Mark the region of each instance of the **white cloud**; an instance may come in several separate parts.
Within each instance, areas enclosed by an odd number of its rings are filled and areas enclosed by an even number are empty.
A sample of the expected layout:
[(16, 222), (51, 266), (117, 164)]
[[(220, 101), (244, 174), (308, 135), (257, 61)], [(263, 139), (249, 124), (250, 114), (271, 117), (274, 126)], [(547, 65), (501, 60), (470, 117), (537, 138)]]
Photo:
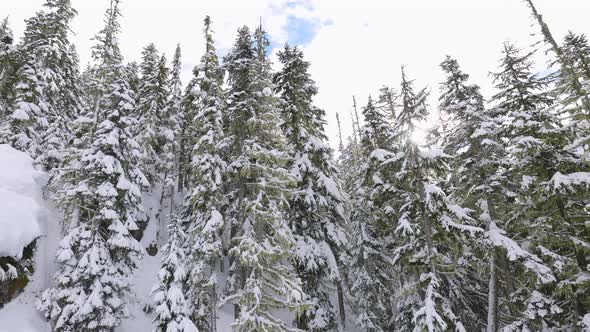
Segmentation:
[[(415, 79), (417, 86), (429, 85), (435, 96), (442, 77), (438, 65), (448, 53), (457, 58), (465, 71), (470, 74), (473, 82), (481, 84), (487, 96), (491, 93), (488, 72), (496, 69), (501, 43), (508, 37), (525, 48), (537, 40), (531, 33), (537, 31), (531, 24), (528, 8), (522, 1), (508, 0), (417, 0), (413, 1), (367, 0), (360, 1), (344, 0), (169, 0), (165, 2), (157, 0), (122, 0), (123, 16), (121, 42), (123, 53), (127, 60), (137, 60), (146, 44), (153, 42), (170, 57), (178, 41), (182, 44), (185, 79), (189, 77), (191, 67), (199, 61), (203, 50), (202, 21), (205, 15), (211, 15), (218, 49), (227, 50), (234, 43), (237, 28), (245, 24), (253, 27), (261, 20), (276, 42), (283, 43), (287, 38), (287, 16), (292, 15), (315, 21), (332, 23), (320, 28), (312, 42), (304, 47), (307, 59), (312, 63), (312, 73), (320, 88), (317, 103), (328, 111), (328, 134), (335, 147), (337, 132), (334, 113), (341, 113), (346, 135), (351, 133), (349, 116), (353, 93), (361, 105), (365, 103), (368, 93), (376, 93), (382, 83), (398, 87), (400, 76), (400, 66), (406, 63), (409, 76)], [(536, 0), (535, 2), (556, 35), (560, 38), (569, 29), (577, 32), (590, 34), (590, 27), (587, 23), (587, 14), (590, 10), (590, 2), (586, 0)], [(102, 26), (103, 15), (109, 0), (72, 0), (73, 6), (80, 12), (72, 26), (83, 66), (89, 59), (89, 51), (93, 43), (90, 39)], [(0, 4), (0, 15), (10, 14), (12, 23), (18, 38), (24, 28), (23, 20), (42, 7), (43, 0), (2, 0)]]
[[(488, 97), (493, 93), (488, 73), (497, 69), (502, 41), (510, 39), (522, 47), (527, 47), (537, 41), (539, 37), (532, 37), (530, 33), (537, 32), (537, 26), (531, 27), (530, 11), (522, 1), (506, 0), (443, 0), (392, 1), (387, 0), (338, 1), (312, 0), (314, 17), (333, 20), (333, 24), (322, 28), (311, 44), (305, 47), (306, 56), (312, 62), (312, 73), (321, 90), (317, 100), (320, 106), (327, 110), (330, 124), (328, 134), (333, 146), (337, 146), (337, 128), (335, 124), (335, 113), (339, 111), (346, 136), (351, 134), (350, 113), (352, 109), (352, 95), (356, 95), (358, 103), (363, 106), (369, 93), (376, 94), (379, 87), (384, 84), (398, 88), (400, 79), (400, 65), (407, 65), (407, 74), (414, 79), (418, 88), (428, 85), (433, 94), (431, 108), (436, 108), (438, 84), (444, 79), (438, 65), (447, 53), (457, 58), (465, 72), (469, 73), (473, 82), (482, 86), (484, 94)], [(556, 36), (560, 38), (570, 29), (579, 33), (590, 33), (586, 15), (590, 10), (590, 2), (583, 0), (535, 0), (536, 4)], [(538, 67), (543, 68), (545, 59), (541, 58)]]

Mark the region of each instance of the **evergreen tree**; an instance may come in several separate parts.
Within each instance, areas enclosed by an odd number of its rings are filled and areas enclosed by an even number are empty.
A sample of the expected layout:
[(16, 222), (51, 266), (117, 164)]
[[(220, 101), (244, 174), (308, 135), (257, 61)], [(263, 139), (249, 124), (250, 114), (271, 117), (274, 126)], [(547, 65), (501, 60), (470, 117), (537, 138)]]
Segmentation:
[[(390, 249), (391, 238), (383, 226), (387, 224), (386, 208), (380, 204), (386, 201), (387, 192), (381, 187), (383, 175), (379, 166), (384, 155), (390, 153), (384, 149), (394, 149), (392, 138), (394, 134), (387, 117), (392, 115), (394, 111), (393, 99), (388, 100), (393, 103), (388, 104), (385, 89), (382, 89), (381, 100), (377, 106), (370, 96), (368, 103), (362, 110), (365, 124), (359, 131), (361, 139), (360, 146), (356, 148), (358, 156), (351, 159), (357, 159), (351, 170), (353, 181), (349, 191), (352, 198), (351, 223), (352, 221), (351, 235), (349, 275), (348, 280), (357, 326), (370, 331), (387, 331), (393, 329), (391, 319), (394, 309), (393, 300), (395, 296), (394, 283), (397, 271), (393, 268)], [(387, 93), (392, 99), (392, 90), (388, 89)]]
[(14, 86), (17, 78), (16, 73), (19, 62), (19, 54), (16, 47), (12, 45), (13, 41), (13, 35), (12, 30), (9, 25), (8, 18), (4, 18), (0, 24), (0, 119), (5, 123), (10, 113), (10, 106), (14, 97)]
[(583, 83), (587, 84), (590, 79), (590, 45), (588, 42), (587, 37), (583, 34), (577, 35), (570, 30), (567, 35), (564, 37), (563, 48), (564, 53), (567, 58), (569, 63), (571, 63), (574, 69), (583, 79)]
[(391, 244), (393, 252), (392, 263), (402, 277), (394, 309), (392, 326), (397, 331), (415, 330), (440, 331), (448, 329), (465, 330), (464, 324), (456, 312), (459, 308), (453, 306), (453, 264), (459, 256), (461, 250), (471, 237), (484, 230), (469, 224), (473, 221), (463, 208), (451, 203), (439, 184), (446, 174), (446, 160), (448, 156), (436, 148), (422, 149), (410, 138), (417, 124), (425, 119), (427, 112), (425, 100), (427, 95), (425, 91), (414, 93), (413, 84), (402, 69), (401, 99), (403, 104), (396, 120), (396, 128), (392, 140), (402, 142), (399, 151), (380, 151), (373, 156), (381, 160), (383, 177), (377, 177), (377, 189), (373, 196), (383, 210), (381, 215), (393, 219), (393, 226), (389, 226), (394, 240)]
[(176, 48), (172, 62), (172, 67), (170, 72), (169, 91), (169, 111), (171, 118), (171, 127), (174, 137), (172, 148), (174, 157), (174, 167), (168, 178), (171, 180), (175, 178), (177, 185), (180, 180), (180, 156), (182, 149), (183, 135), (182, 131), (186, 120), (183, 106), (182, 85), (181, 79), (180, 77), (182, 69), (181, 56), (181, 48), (179, 43)]
[(139, 141), (145, 154), (144, 159), (144, 171), (153, 185), (161, 184), (162, 180), (161, 176), (166, 170), (166, 159), (165, 155), (167, 146), (170, 142), (166, 136), (168, 129), (168, 99), (169, 95), (168, 84), (168, 70), (166, 67), (165, 59), (161, 57), (154, 44), (150, 44), (144, 48), (142, 55), (142, 61), (140, 65), (141, 75), (140, 83), (138, 87), (137, 106), (136, 115), (142, 125), (138, 134)]
[(516, 289), (513, 295), (523, 300), (524, 317), (511, 324), (512, 328), (540, 329), (545, 326), (572, 329), (581, 324), (582, 317), (587, 310), (588, 282), (579, 279), (580, 273), (587, 273), (587, 263), (579, 253), (588, 251), (579, 247), (579, 241), (584, 241), (584, 227), (577, 222), (575, 216), (583, 215), (586, 204), (582, 198), (587, 189), (588, 162), (565, 148), (572, 140), (571, 126), (563, 125), (550, 106), (554, 101), (547, 94), (547, 81), (532, 72), (531, 54), (521, 55), (519, 50), (510, 44), (505, 44), (501, 73), (494, 74), (496, 87), (499, 91), (493, 98), (507, 112), (508, 120), (504, 128), (509, 156), (509, 177), (517, 184), (514, 188), (514, 201), (510, 209), (511, 231), (518, 240), (525, 242), (552, 267), (558, 283), (544, 287), (524, 286)]
[(278, 126), (277, 98), (273, 94), (273, 88), (270, 63), (266, 56), (268, 40), (260, 27), (255, 34), (255, 47), (248, 27), (239, 29), (236, 44), (226, 59), (229, 72), (229, 109), (233, 138), (233, 153), (230, 166), (231, 182), (237, 185), (232, 197), (237, 203), (229, 207), (233, 209), (228, 215), (231, 225), (233, 246), (229, 252), (233, 258), (230, 270), (230, 287), (225, 302), (233, 303), (236, 309), (233, 327), (236, 331), (256, 331), (260, 330), (277, 331), (291, 330), (286, 323), (276, 316), (277, 310), (286, 309), (299, 311), (302, 304), (301, 282), (296, 276), (290, 263), (293, 257), (291, 250), (295, 245), (295, 239), (289, 227), (284, 213), (293, 180), (287, 170), (284, 138)]
[(144, 154), (142, 162), (142, 168), (152, 186), (152, 193), (159, 195), (159, 203), (154, 213), (158, 224), (157, 233), (157, 242), (161, 247), (166, 241), (166, 214), (170, 207), (170, 200), (174, 191), (175, 182), (174, 165), (174, 150), (175, 138), (174, 134), (175, 118), (170, 107), (169, 72), (164, 55), (160, 55), (153, 43), (144, 48), (142, 53), (143, 59), (140, 65), (141, 73), (141, 80), (138, 86), (137, 106), (135, 112), (141, 124), (138, 128), (138, 140)]
[(388, 144), (393, 142), (388, 141), (393, 135), (393, 129), (391, 125), (382, 111), (373, 101), (372, 97), (370, 95), (367, 104), (362, 110), (362, 113), (364, 118), (365, 124), (361, 129), (361, 140), (362, 148), (365, 149), (367, 155), (376, 149), (382, 149), (388, 147)]
[(69, 40), (69, 24), (76, 14), (69, 0), (47, 0), (44, 5), (45, 9), (26, 21), (25, 35), (19, 48), (22, 59), (16, 76), (14, 96), (11, 102), (10, 121), (6, 122), (2, 131), (3, 140), (20, 150), (29, 152), (45, 169), (52, 169), (60, 163), (62, 149), (69, 138), (68, 122), (75, 118), (82, 109), (82, 104), (77, 59)]
[[(382, 104), (378, 107), (369, 95), (368, 103), (362, 110), (365, 125), (361, 129), (360, 167), (355, 174), (355, 183), (351, 193), (353, 204), (351, 219), (352, 223), (351, 235), (352, 239), (350, 248), (351, 256), (349, 280), (354, 309), (357, 315), (356, 323), (362, 328), (372, 331), (387, 331), (392, 329), (392, 319), (396, 294), (394, 281), (398, 275), (394, 268), (391, 258), (392, 254), (391, 250), (392, 240), (391, 233), (388, 229), (390, 222), (390, 213), (387, 201), (390, 195), (387, 184), (382, 179), (389, 178), (388, 169), (381, 167), (381, 163), (396, 149), (394, 131), (387, 118), (392, 116), (393, 105)], [(385, 99), (385, 91), (382, 95)]]
[(399, 95), (396, 90), (390, 87), (386, 86), (382, 86), (379, 91), (379, 94), (377, 102), (377, 106), (381, 112), (387, 115), (386, 118), (393, 124), (397, 116), (396, 111), (397, 113)]
[(97, 36), (98, 44), (94, 50), (94, 59), (96, 63), (94, 70), (95, 91), (101, 91), (94, 98), (98, 105), (95, 110), (102, 114), (100, 122), (95, 124), (91, 145), (81, 152), (78, 161), (80, 177), (65, 190), (66, 197), (77, 196), (72, 202), (79, 203), (79, 216), (60, 245), (57, 261), (61, 267), (56, 277), (56, 286), (44, 292), (38, 306), (49, 320), (56, 331), (112, 331), (127, 314), (125, 297), (130, 291), (130, 280), (142, 250), (130, 232), (137, 229), (137, 224), (141, 209), (141, 188), (149, 184), (137, 166), (140, 156), (139, 146), (134, 140), (131, 130), (138, 123), (130, 115), (133, 110), (133, 98), (124, 75), (124, 69), (116, 40), (119, 12), (117, 0), (113, 0), (106, 16), (106, 27)]
[[(484, 108), (483, 101), (478, 86), (468, 84), (468, 75), (462, 72), (457, 61), (447, 56), (441, 66), (447, 77), (441, 86), (440, 108), (448, 122), (443, 133), (446, 151), (454, 156), (453, 165), (448, 188), (453, 192), (454, 201), (471, 210), (476, 225), (487, 230), (482, 237), (472, 243), (471, 250), (463, 253), (459, 262), (463, 262), (457, 270), (455, 284), (462, 287), (456, 291), (455, 299), (459, 301), (454, 307), (463, 309), (458, 312), (468, 329), (480, 329), (487, 315), (487, 331), (497, 331), (500, 320), (505, 320), (505, 309), (499, 303), (500, 296), (504, 291), (502, 285), (508, 283), (515, 274), (528, 279), (532, 277), (545, 283), (552, 281), (553, 277), (547, 267), (543, 265), (538, 257), (522, 249), (503, 228), (508, 224), (503, 215), (511, 209), (506, 202), (510, 200), (512, 195), (508, 188), (513, 187), (505, 171), (507, 152), (501, 139), (504, 135), (502, 125), (507, 110), (500, 107), (488, 110)], [(487, 303), (487, 314), (481, 309), (486, 308), (486, 299), (479, 290), (487, 287), (488, 291)]]
[[(140, 68), (137, 62), (133, 61), (128, 63), (126, 67), (128, 75), (128, 79), (130, 87), (130, 88), (133, 92), (134, 96), (138, 97), (139, 88), (140, 80), (141, 82), (140, 75)], [(135, 117), (139, 118), (137, 115)]]
[[(575, 87), (575, 83), (567, 71), (562, 70), (558, 73), (557, 86), (553, 91), (556, 101), (554, 107), (560, 113), (565, 113), (560, 116), (568, 118), (568, 125), (574, 135), (573, 140), (567, 149), (573, 152), (584, 150), (588, 151), (588, 144), (590, 144), (590, 111), (584, 107), (583, 96), (580, 96)], [(586, 89), (583, 91), (590, 91), (590, 46), (585, 35), (577, 35), (570, 32), (565, 36), (563, 48), (564, 56), (571, 65), (573, 71), (580, 79), (580, 83)]]
[(575, 64), (571, 62), (569, 57), (565, 54), (563, 49), (557, 42), (553, 36), (548, 26), (534, 5), (532, 0), (526, 0), (527, 5), (531, 10), (534, 20), (536, 20), (541, 30), (543, 41), (548, 45), (555, 55), (560, 65), (560, 67), (564, 75), (568, 78), (569, 84), (573, 92), (585, 111), (590, 113), (590, 95), (583, 83), (583, 77), (578, 72), (575, 67)]
[(313, 105), (313, 98), (317, 93), (317, 89), (308, 72), (309, 63), (303, 59), (303, 53), (297, 48), (288, 45), (277, 54), (284, 68), (275, 76), (276, 88), (281, 97), (282, 128), (287, 140), (290, 161), (288, 165), (290, 172), (296, 179), (295, 191), (290, 200), (290, 224), (296, 238), (295, 257), (298, 274), (303, 283), (303, 290), (312, 304), (297, 320), (297, 328), (314, 331), (326, 331), (336, 328), (336, 305), (331, 303), (327, 290), (328, 284), (340, 284), (342, 279), (339, 270), (338, 262), (340, 254), (347, 244), (344, 227), (346, 219), (345, 212), (345, 198), (340, 187), (336, 169), (332, 157), (332, 151), (325, 142), (326, 138), (324, 132), (325, 112)]
[(222, 180), (225, 176), (226, 164), (221, 154), (225, 149), (226, 141), (223, 129), (223, 78), (213, 41), (210, 17), (204, 19), (204, 29), (206, 50), (196, 71), (194, 94), (198, 95), (191, 107), (198, 110), (193, 129), (197, 134), (198, 140), (193, 149), (193, 156), (191, 165), (194, 187), (187, 199), (186, 218), (189, 225), (190, 259), (193, 261), (188, 286), (193, 311), (192, 315), (200, 330), (215, 331), (217, 300), (217, 277), (215, 269), (217, 263), (222, 264), (223, 256), (221, 243), (224, 224), (222, 214), (225, 205)]
[(172, 216), (169, 225), (169, 236), (167, 244), (163, 248), (163, 256), (161, 268), (158, 274), (158, 284), (153, 288), (152, 293), (154, 299), (156, 316), (155, 321), (157, 326), (155, 331), (168, 332), (197, 332), (198, 329), (190, 319), (189, 310), (189, 306), (185, 296), (183, 286), (187, 279), (188, 275), (185, 250), (186, 238), (182, 225), (182, 219), (177, 216)]

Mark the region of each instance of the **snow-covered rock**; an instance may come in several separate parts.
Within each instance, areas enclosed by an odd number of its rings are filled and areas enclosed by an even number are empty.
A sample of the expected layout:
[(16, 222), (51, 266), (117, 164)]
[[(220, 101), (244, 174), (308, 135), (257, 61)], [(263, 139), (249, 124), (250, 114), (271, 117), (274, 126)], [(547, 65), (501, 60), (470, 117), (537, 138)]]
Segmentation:
[(41, 189), (46, 178), (45, 173), (38, 171), (34, 168), (32, 159), (26, 154), (16, 150), (3, 143), (0, 147), (0, 200), (0, 257), (13, 257), (20, 260), (24, 248), (42, 234), (38, 219), (41, 212), (41, 207), (39, 203), (42, 199), (42, 193)]

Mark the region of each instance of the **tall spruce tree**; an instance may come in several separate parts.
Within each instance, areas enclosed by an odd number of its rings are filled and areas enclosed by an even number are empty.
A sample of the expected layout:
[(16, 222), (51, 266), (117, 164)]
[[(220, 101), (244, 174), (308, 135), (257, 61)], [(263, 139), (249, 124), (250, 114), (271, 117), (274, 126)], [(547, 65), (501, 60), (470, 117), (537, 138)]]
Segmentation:
[(550, 105), (554, 102), (547, 93), (547, 80), (532, 73), (531, 54), (521, 55), (519, 50), (511, 44), (505, 44), (502, 71), (494, 75), (496, 87), (499, 91), (494, 97), (495, 101), (508, 112), (504, 130), (509, 154), (509, 175), (515, 184), (515, 197), (510, 209), (510, 222), (513, 226), (511, 230), (519, 240), (525, 242), (551, 266), (557, 279), (556, 283), (543, 288), (525, 284), (514, 291), (513, 296), (521, 299), (525, 306), (521, 310), (525, 313), (521, 319), (512, 323), (510, 327), (536, 329), (547, 327), (571, 329), (580, 328), (583, 315), (587, 310), (588, 282), (579, 279), (580, 274), (587, 273), (587, 262), (581, 258), (587, 250), (579, 245), (584, 242), (584, 229), (575, 216), (583, 216), (585, 203), (582, 197), (587, 190), (589, 175), (587, 161), (565, 148), (573, 139), (571, 127), (563, 124)]
[(388, 215), (390, 211), (383, 203), (387, 202), (389, 186), (385, 185), (382, 179), (388, 177), (381, 166), (382, 159), (394, 149), (393, 140), (393, 129), (389, 124), (386, 112), (391, 109), (377, 108), (370, 96), (368, 103), (362, 110), (365, 124), (361, 129), (362, 162), (360, 167), (355, 174), (356, 180), (352, 189), (351, 239), (350, 248), (349, 285), (353, 306), (356, 316), (356, 324), (363, 329), (370, 331), (388, 331), (393, 328), (391, 319), (393, 315), (396, 292), (395, 280), (399, 275), (395, 270), (391, 259), (392, 255), (391, 249), (392, 237), (387, 225), (391, 222)]
[(402, 68), (401, 100), (402, 106), (396, 120), (395, 134), (393, 138), (402, 144), (397, 152), (380, 152), (381, 165), (386, 166), (388, 176), (379, 185), (385, 187), (390, 198), (381, 204), (394, 221), (391, 234), (395, 236), (392, 245), (393, 254), (392, 262), (403, 277), (400, 286), (399, 295), (396, 300), (393, 318), (393, 329), (401, 331), (415, 330), (438, 331), (449, 329), (465, 330), (464, 324), (456, 312), (460, 309), (453, 306), (453, 264), (459, 256), (460, 250), (475, 234), (484, 231), (471, 225), (472, 220), (463, 208), (451, 203), (440, 184), (446, 175), (446, 160), (448, 156), (439, 149), (432, 147), (425, 150), (412, 140), (411, 136), (419, 122), (424, 121), (427, 114), (425, 89), (415, 94), (412, 81), (408, 80)]
[(137, 129), (138, 140), (144, 154), (141, 167), (152, 185), (152, 194), (159, 196), (159, 204), (155, 207), (154, 216), (158, 223), (157, 232), (157, 242), (161, 247), (166, 241), (166, 216), (169, 211), (170, 200), (175, 185), (174, 162), (174, 146), (175, 138), (174, 134), (175, 118), (171, 111), (169, 97), (169, 72), (164, 55), (160, 55), (154, 44), (150, 44), (142, 51), (143, 59), (140, 65), (141, 73), (141, 79), (138, 86), (137, 105), (135, 113), (141, 124)]
[(165, 149), (169, 143), (166, 135), (168, 128), (167, 123), (168, 119), (168, 98), (169, 94), (168, 85), (168, 70), (165, 62), (153, 43), (144, 48), (142, 55), (142, 61), (140, 65), (141, 75), (141, 79), (138, 88), (137, 105), (137, 109), (135, 113), (142, 125), (138, 134), (138, 138), (145, 154), (144, 171), (153, 185), (161, 184), (162, 180), (161, 175), (166, 171)]
[(344, 226), (346, 221), (345, 210), (345, 197), (341, 189), (331, 150), (325, 142), (326, 138), (324, 131), (325, 112), (313, 105), (313, 98), (317, 93), (317, 89), (308, 72), (310, 63), (303, 59), (303, 54), (298, 48), (287, 45), (278, 54), (279, 61), (283, 64), (283, 69), (275, 76), (276, 90), (281, 95), (282, 128), (287, 140), (290, 161), (287, 166), (296, 180), (295, 191), (291, 197), (289, 214), (290, 224), (295, 236), (296, 244), (294, 250), (298, 274), (303, 283), (303, 290), (312, 304), (297, 320), (297, 328), (313, 331), (327, 331), (336, 328), (337, 304), (330, 303), (329, 284), (340, 284), (342, 278), (338, 264), (340, 254), (347, 244)]
[(25, 35), (19, 49), (21, 57), (11, 102), (9, 121), (5, 122), (2, 131), (2, 139), (17, 149), (28, 152), (46, 169), (51, 169), (60, 164), (61, 152), (70, 135), (67, 124), (76, 117), (83, 107), (82, 103), (77, 60), (69, 39), (69, 24), (77, 13), (72, 7), (69, 0), (47, 0), (44, 4), (45, 9), (26, 21)]
[(229, 252), (233, 258), (230, 270), (230, 289), (225, 301), (236, 305), (235, 319), (232, 325), (236, 331), (279, 331), (292, 330), (287, 323), (276, 316), (277, 310), (300, 311), (303, 298), (300, 281), (297, 277), (291, 263), (293, 256), (292, 249), (296, 243), (283, 210), (287, 207), (293, 179), (286, 168), (287, 159), (284, 138), (278, 126), (279, 114), (277, 99), (274, 95), (270, 63), (267, 57), (268, 40), (262, 28), (256, 29), (254, 46), (248, 27), (239, 29), (236, 44), (226, 59), (229, 77), (228, 111), (232, 113), (229, 118), (233, 136), (233, 151), (230, 166), (231, 182), (237, 184), (232, 197), (237, 203), (230, 206), (229, 220), (231, 224), (233, 245)]
[(571, 31), (569, 31), (564, 38), (563, 47), (564, 55), (572, 65), (577, 74), (580, 76), (583, 84), (587, 84), (590, 79), (590, 45), (586, 35), (582, 34), (576, 34)]
[(90, 146), (81, 152), (78, 161), (80, 176), (66, 188), (67, 196), (78, 196), (73, 202), (80, 204), (79, 217), (60, 244), (57, 260), (60, 266), (56, 279), (56, 286), (45, 291), (37, 306), (50, 321), (55, 331), (112, 331), (127, 314), (126, 297), (130, 290), (130, 279), (142, 250), (130, 232), (136, 229), (141, 209), (141, 188), (149, 184), (137, 166), (141, 153), (131, 131), (137, 120), (130, 116), (134, 109), (132, 96), (124, 74), (124, 68), (116, 37), (118, 31), (119, 1), (113, 0), (106, 14), (106, 26), (97, 36), (98, 44), (94, 49), (94, 71), (95, 90), (101, 93), (93, 97), (98, 104), (94, 110), (102, 114), (94, 132)]
[(190, 241), (189, 256), (192, 262), (188, 283), (189, 295), (192, 305), (192, 316), (200, 330), (216, 331), (218, 292), (216, 268), (218, 263), (223, 265), (222, 236), (224, 225), (223, 211), (226, 204), (223, 191), (223, 181), (226, 169), (226, 163), (222, 154), (226, 149), (227, 142), (223, 129), (223, 72), (220, 67), (212, 36), (211, 19), (207, 16), (204, 21), (205, 53), (195, 71), (194, 86), (192, 93), (196, 95), (191, 106), (197, 110), (193, 129), (197, 136), (197, 142), (193, 149), (191, 168), (194, 186), (186, 202), (186, 219)]
[[(500, 322), (506, 320), (505, 304), (500, 304), (500, 297), (506, 291), (502, 285), (509, 283), (514, 273), (526, 279), (533, 278), (543, 284), (554, 280), (548, 267), (544, 266), (538, 256), (528, 252), (518, 245), (504, 229), (507, 224), (504, 214), (510, 209), (508, 202), (513, 196), (508, 188), (513, 186), (510, 182), (505, 171), (507, 152), (502, 142), (503, 132), (502, 125), (506, 116), (506, 110), (500, 107), (485, 110), (479, 86), (468, 84), (469, 76), (462, 72), (456, 60), (447, 57), (441, 66), (446, 75), (446, 80), (441, 85), (440, 108), (448, 122), (443, 133), (446, 151), (454, 156), (452, 170), (448, 187), (453, 192), (453, 201), (475, 212), (470, 215), (475, 219), (476, 225), (487, 230), (482, 237), (472, 243), (471, 250), (464, 252), (460, 260), (462, 263), (456, 274), (456, 282), (463, 288), (454, 298), (464, 302), (453, 306), (460, 309), (462, 303), (467, 310), (457, 312), (462, 317), (468, 330), (477, 329), (486, 324), (486, 331), (498, 331)], [(488, 291), (487, 299), (478, 291), (487, 287)], [(487, 313), (482, 309), (486, 307), (487, 300)]]
[(16, 72), (18, 70), (19, 58), (19, 54), (16, 47), (13, 44), (13, 33), (8, 21), (8, 17), (4, 18), (0, 24), (0, 118), (2, 122), (6, 122), (11, 113), (10, 110), (10, 106), (14, 98), (14, 87), (17, 79)]
[(382, 86), (379, 91), (378, 99), (377, 102), (377, 106), (381, 111), (387, 115), (386, 117), (392, 124), (395, 120), (397, 115), (396, 113), (398, 108), (399, 99), (399, 95), (396, 90), (390, 87), (386, 86)]
[[(169, 112), (171, 121), (170, 125), (174, 136), (172, 147), (174, 158), (174, 167), (168, 178), (171, 180), (175, 179), (177, 183), (174, 187), (177, 188), (180, 176), (180, 154), (183, 149), (181, 145), (183, 141), (182, 133), (183, 125), (186, 120), (185, 111), (183, 107), (182, 84), (181, 78), (182, 66), (181, 57), (182, 53), (180, 44), (177, 45), (172, 61), (172, 65), (170, 73), (169, 90)], [(174, 201), (170, 203), (174, 206)], [(172, 205), (170, 209), (175, 208)]]
[(189, 272), (186, 260), (186, 236), (183, 230), (182, 218), (178, 216), (171, 216), (171, 220), (168, 226), (170, 235), (166, 244), (163, 248), (164, 255), (162, 261), (161, 268), (158, 274), (158, 283), (152, 290), (152, 295), (154, 299), (156, 316), (154, 320), (157, 326), (155, 330), (159, 332), (199, 332), (195, 324), (190, 320), (189, 305), (185, 295), (184, 285), (188, 277)]

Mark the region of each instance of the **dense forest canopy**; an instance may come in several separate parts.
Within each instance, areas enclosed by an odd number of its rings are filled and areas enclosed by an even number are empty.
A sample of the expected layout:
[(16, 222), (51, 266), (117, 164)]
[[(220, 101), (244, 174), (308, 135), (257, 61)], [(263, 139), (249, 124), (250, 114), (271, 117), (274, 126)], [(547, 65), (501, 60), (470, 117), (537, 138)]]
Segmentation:
[[(69, 25), (78, 13), (69, 0), (46, 0), (43, 8), (27, 20), (23, 38), (15, 41), (8, 17), (0, 25), (0, 143), (27, 154), (49, 178), (43, 197), (56, 208), (57, 224), (26, 250), (36, 246), (37, 264), (27, 255), (0, 256), (1, 305), (8, 302), (53, 258), (55, 274), (33, 303), (53, 331), (113, 331), (130, 318), (135, 296), (134, 275), (146, 273), (149, 257), (156, 257), (159, 264), (149, 301), (139, 302), (156, 331), (435, 331), (584, 331), (590, 328), (590, 47), (587, 36), (573, 32), (558, 40), (531, 0), (521, 3), (528, 8), (536, 42), (532, 46), (503, 43), (497, 68), (489, 68), (493, 94), (485, 95), (452, 55), (439, 60), (443, 82), (420, 82), (412, 79), (412, 63), (400, 64), (399, 84), (371, 91), (367, 100), (352, 99), (352, 135), (342, 135), (340, 116), (330, 120), (315, 101), (319, 91), (302, 48), (287, 43), (279, 49), (274, 65), (270, 58), (271, 41), (263, 25), (238, 28), (233, 45), (223, 57), (218, 50), (211, 16), (204, 17), (201, 41), (204, 51), (186, 84), (181, 80), (183, 57), (180, 43), (169, 57), (152, 42), (143, 48), (140, 62), (126, 62), (121, 50), (121, 0), (111, 0), (101, 28), (94, 37), (90, 64), (81, 67)], [(326, 128), (329, 121), (339, 130), (336, 152), (328, 143)], [(534, 60), (540, 51), (551, 57), (550, 69), (539, 72)], [(56, 237), (57, 251), (48, 255), (48, 242)]]

